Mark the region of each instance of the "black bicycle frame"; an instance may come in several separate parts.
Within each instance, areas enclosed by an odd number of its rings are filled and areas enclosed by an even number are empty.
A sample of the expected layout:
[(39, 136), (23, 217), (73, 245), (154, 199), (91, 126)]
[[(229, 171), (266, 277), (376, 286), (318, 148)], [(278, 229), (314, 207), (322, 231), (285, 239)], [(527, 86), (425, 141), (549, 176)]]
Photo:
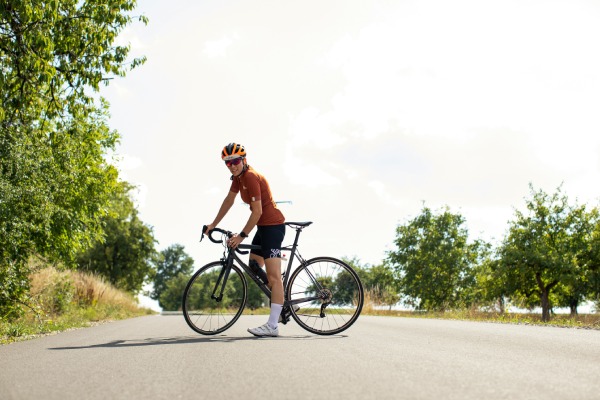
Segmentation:
[[(271, 296), (271, 290), (252, 270), (231, 248), (227, 248), (221, 260), (223, 264), (224, 268), (222, 268), (212, 293), (211, 298), (220, 302), (223, 297), (223, 293), (234, 261), (237, 261), (238, 265), (247, 273), (269, 299)], [(297, 251), (299, 237), (303, 227), (295, 227), (296, 233), (293, 244), (282, 248), (281, 250), (290, 251), (290, 257), (284, 275), (283, 288), (284, 286), (284, 299), (287, 297), (288, 283), (292, 265), (294, 258), (298, 258), (301, 267), (306, 262)], [(284, 300), (284, 307), (321, 299), (321, 296), (312, 296), (293, 300), (288, 302)], [(240, 244), (236, 250), (239, 254), (248, 254), (248, 251), (241, 251), (241, 249), (247, 250), (260, 249), (261, 247), (257, 245), (248, 245)], [(306, 271), (316, 288), (319, 294), (322, 290), (322, 286), (312, 274), (309, 270)]]

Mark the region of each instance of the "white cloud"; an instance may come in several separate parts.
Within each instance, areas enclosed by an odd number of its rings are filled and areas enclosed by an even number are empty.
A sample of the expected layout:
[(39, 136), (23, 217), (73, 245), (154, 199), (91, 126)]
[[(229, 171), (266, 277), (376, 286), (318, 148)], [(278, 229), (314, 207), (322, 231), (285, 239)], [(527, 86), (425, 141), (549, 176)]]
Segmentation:
[(386, 188), (386, 186), (383, 182), (374, 180), (368, 183), (367, 186), (371, 188), (383, 202), (395, 206), (400, 206), (400, 202), (394, 199), (394, 197), (390, 194)]
[(316, 107), (308, 107), (300, 112), (297, 116), (290, 121), (290, 127), (289, 136), (293, 146), (302, 147), (302, 146), (320, 149), (330, 149), (345, 142), (345, 138), (335, 132), (335, 127), (336, 121), (332, 120), (333, 114), (331, 113), (322, 112)]
[[(333, 98), (334, 112), (341, 116), (330, 120), (355, 120), (363, 126), (362, 137), (372, 137), (385, 131), (392, 120), (416, 134), (463, 137), (468, 129), (508, 127), (544, 137), (561, 137), (566, 128), (589, 131), (589, 126), (599, 127), (592, 111), (600, 106), (600, 100), (596, 94), (600, 88), (600, 79), (594, 71), (600, 63), (598, 54), (585, 49), (599, 32), (595, 25), (598, 19), (560, 2), (548, 7), (539, 3), (523, 7), (519, 3), (520, 13), (513, 12), (516, 3), (501, 7), (488, 4), (468, 2), (437, 3), (434, 8), (419, 6), (415, 8), (391, 7), (387, 19), (365, 26), (356, 36), (344, 35), (321, 59), (322, 64), (341, 71), (347, 82), (345, 89)], [(579, 115), (576, 121), (569, 115)]]
[[(319, 66), (341, 71), (346, 85), (331, 97), (331, 107), (307, 108), (291, 120), (293, 137), (298, 150), (300, 145), (331, 149), (330, 156), (358, 143), (360, 151), (371, 151), (379, 157), (393, 157), (399, 153), (375, 138), (404, 137), (401, 155), (422, 160), (419, 171), (424, 195), (459, 203), (477, 202), (484, 198), (496, 203), (514, 199), (530, 181), (552, 187), (565, 179), (575, 179), (582, 174), (598, 177), (598, 154), (600, 123), (593, 110), (600, 108), (600, 77), (592, 72), (600, 66), (599, 57), (584, 50), (599, 31), (597, 27), (598, 15), (559, 2), (549, 7), (540, 3), (532, 3), (528, 6), (510, 2), (503, 6), (468, 2), (437, 3), (434, 8), (423, 5), (413, 7), (390, 7), (379, 21), (368, 24), (355, 33), (342, 35), (317, 61)], [(362, 172), (369, 176), (389, 175), (390, 165), (379, 171), (372, 157), (364, 157), (372, 162), (362, 165)], [(393, 177), (408, 177), (408, 166), (397, 161)], [(316, 155), (305, 152), (306, 159), (315, 162)], [(589, 85), (581, 84), (580, 71)], [(363, 140), (375, 141), (379, 146), (372, 146)], [(514, 7), (519, 7), (521, 13), (514, 13)]]
[(133, 170), (139, 168), (143, 165), (142, 159), (136, 156), (128, 154), (120, 154), (117, 159), (117, 168), (122, 171), (128, 171)]
[(130, 26), (128, 26), (120, 33), (115, 41), (115, 45), (120, 46), (129, 46), (131, 52), (136, 53), (148, 49), (148, 47), (138, 32)]
[(134, 202), (138, 207), (138, 209), (142, 210), (145, 208), (149, 194), (149, 190), (148, 186), (144, 183), (140, 183), (130, 182), (135, 185), (135, 189), (131, 193)]
[(144, 178), (140, 178), (143, 174), (145, 169), (143, 160), (140, 157), (129, 154), (122, 154), (114, 156), (114, 161), (115, 165), (120, 172), (119, 175), (120, 179), (134, 185), (134, 189), (130, 193), (130, 194), (135, 205), (141, 210), (145, 209), (149, 195), (150, 189)]
[(312, 157), (310, 158), (300, 158), (291, 153), (288, 153), (287, 161), (284, 166), (284, 172), (288, 179), (289, 184), (307, 186), (311, 188), (315, 188), (321, 186), (325, 186), (340, 185), (340, 179), (326, 171), (323, 167), (325, 164), (322, 159)]
[(239, 39), (239, 35), (237, 32), (233, 32), (215, 40), (210, 40), (205, 42), (203, 52), (208, 58), (216, 58), (225, 57), (229, 48), (233, 43)]
[(117, 95), (117, 96), (125, 98), (131, 98), (132, 94), (132, 91), (127, 87), (123, 85), (118, 81), (116, 81), (111, 84), (112, 88)]

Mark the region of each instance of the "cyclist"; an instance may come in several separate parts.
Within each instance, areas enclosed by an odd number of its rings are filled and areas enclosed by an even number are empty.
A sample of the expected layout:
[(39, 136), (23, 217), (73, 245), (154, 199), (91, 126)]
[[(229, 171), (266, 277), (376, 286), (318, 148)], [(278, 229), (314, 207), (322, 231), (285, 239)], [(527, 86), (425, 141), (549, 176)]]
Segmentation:
[(281, 276), (281, 245), (285, 235), (285, 218), (274, 202), (267, 180), (247, 163), (245, 147), (240, 144), (230, 143), (223, 148), (221, 156), (232, 175), (230, 191), (225, 198), (213, 222), (207, 226), (206, 234), (216, 227), (231, 208), (239, 191), (243, 201), (250, 205), (251, 214), (246, 224), (240, 232), (229, 239), (228, 246), (236, 249), (256, 225), (257, 231), (252, 241), (252, 245), (261, 245), (261, 250), (251, 250), (250, 261), (254, 260), (261, 267), (266, 265), (268, 284), (271, 290), (271, 304), (269, 320), (263, 325), (247, 331), (256, 336), (278, 336), (278, 320), (282, 310), (284, 301), (284, 291)]

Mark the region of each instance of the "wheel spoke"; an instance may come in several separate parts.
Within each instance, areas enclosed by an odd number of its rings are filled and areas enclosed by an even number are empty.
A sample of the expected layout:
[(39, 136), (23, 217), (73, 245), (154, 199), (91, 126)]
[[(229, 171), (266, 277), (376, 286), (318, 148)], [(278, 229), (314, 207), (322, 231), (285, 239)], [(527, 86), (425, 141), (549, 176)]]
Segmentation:
[[(232, 326), (242, 313), (246, 301), (247, 283), (238, 267), (233, 265), (226, 280), (222, 280), (217, 284), (220, 275), (224, 267), (220, 262), (215, 262), (200, 269), (190, 280), (184, 292), (183, 307), (184, 316), (189, 326), (198, 333), (210, 335), (220, 333)], [(217, 296), (223, 295), (219, 301), (212, 298), (213, 293)]]
[[(309, 261), (294, 271), (290, 279), (288, 299), (301, 308), (291, 314), (298, 324), (308, 331), (319, 334), (327, 335), (341, 332), (351, 326), (357, 319), (362, 309), (364, 298), (363, 288), (357, 275), (350, 267), (341, 261), (333, 258), (321, 257)], [(321, 313), (322, 305), (326, 305), (323, 309), (323, 317)]]

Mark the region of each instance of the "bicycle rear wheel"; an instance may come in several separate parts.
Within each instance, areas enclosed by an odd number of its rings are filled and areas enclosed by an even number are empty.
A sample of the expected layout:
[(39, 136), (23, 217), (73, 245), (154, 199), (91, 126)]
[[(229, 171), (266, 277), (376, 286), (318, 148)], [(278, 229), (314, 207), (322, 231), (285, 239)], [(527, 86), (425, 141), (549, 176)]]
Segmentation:
[(240, 268), (232, 264), (227, 277), (227, 269), (222, 262), (218, 261), (206, 265), (197, 271), (189, 281), (184, 291), (182, 305), (183, 315), (188, 325), (196, 332), (206, 335), (214, 335), (225, 331), (234, 324), (242, 313), (246, 303), (247, 293), (247, 283)]
[(339, 333), (349, 328), (358, 318), (362, 309), (364, 301), (364, 293), (362, 284), (356, 272), (349, 266), (340, 260), (328, 257), (318, 257), (308, 261), (293, 272), (288, 287), (287, 300), (298, 307), (290, 307), (292, 317), (301, 327), (310, 332), (321, 335), (330, 335)]

